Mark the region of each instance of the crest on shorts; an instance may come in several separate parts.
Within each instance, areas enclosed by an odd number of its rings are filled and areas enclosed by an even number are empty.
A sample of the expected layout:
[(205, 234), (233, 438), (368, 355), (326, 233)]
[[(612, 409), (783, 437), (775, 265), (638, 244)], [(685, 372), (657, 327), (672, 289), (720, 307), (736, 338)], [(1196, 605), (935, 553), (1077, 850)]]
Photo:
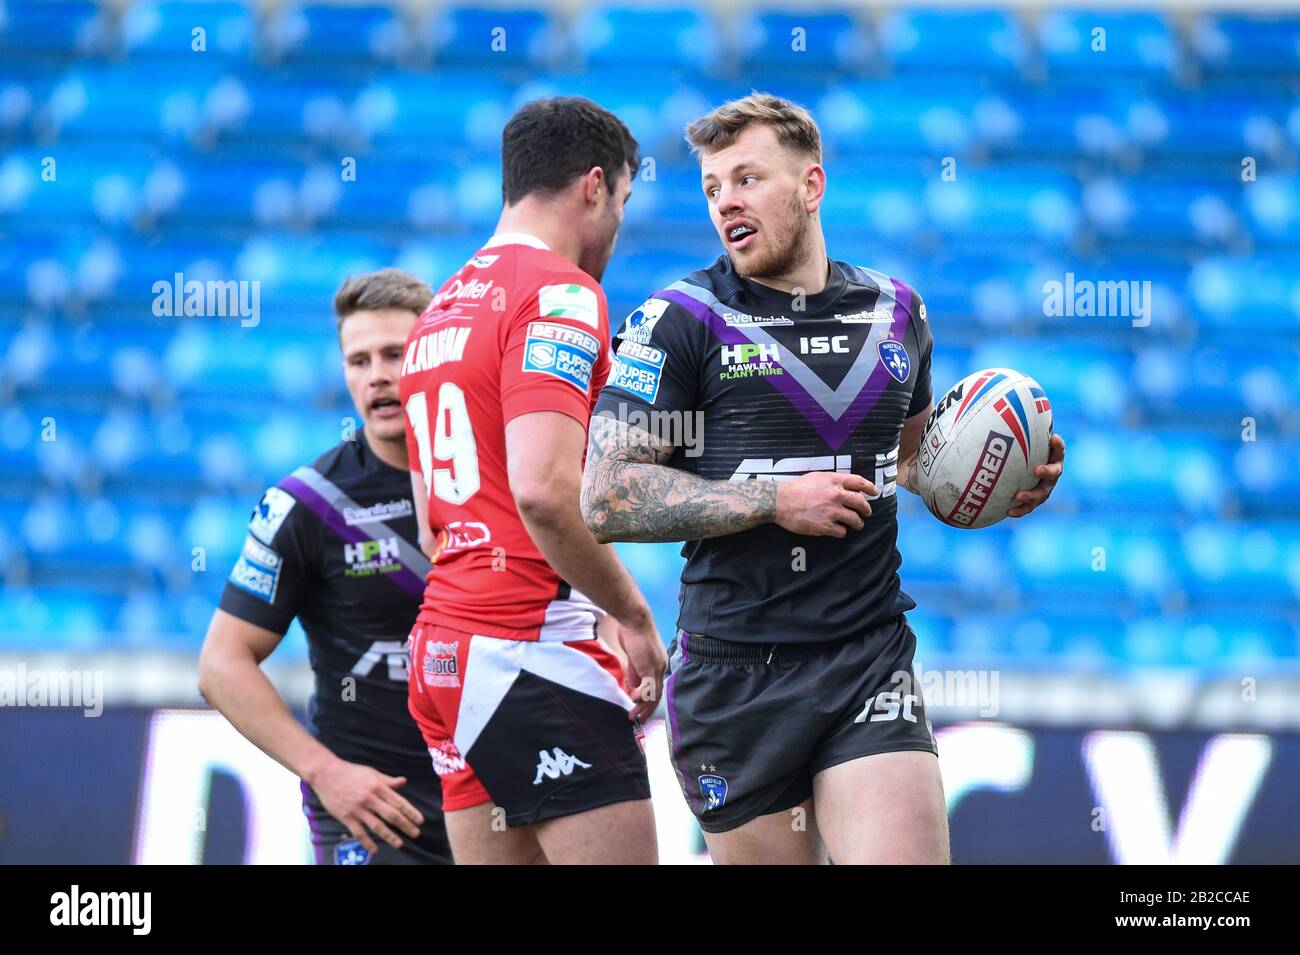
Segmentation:
[(336, 865), (365, 865), (369, 863), (371, 857), (370, 853), (358, 839), (347, 839), (337, 844), (334, 851)]
[(721, 808), (725, 802), (728, 790), (728, 784), (726, 779), (719, 775), (711, 773), (701, 774), (697, 779), (700, 794), (705, 800), (705, 812)]

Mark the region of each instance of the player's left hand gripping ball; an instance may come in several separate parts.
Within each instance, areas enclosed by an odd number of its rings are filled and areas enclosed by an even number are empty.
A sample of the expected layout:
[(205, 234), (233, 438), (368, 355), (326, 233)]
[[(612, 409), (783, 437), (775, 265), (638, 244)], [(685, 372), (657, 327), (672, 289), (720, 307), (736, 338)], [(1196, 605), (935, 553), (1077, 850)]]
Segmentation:
[(1038, 483), (1033, 487), (1017, 493), (1015, 499), (1019, 503), (1007, 512), (1010, 517), (1017, 518), (1025, 516), (1049, 498), (1063, 472), (1063, 465), (1065, 454), (1065, 443), (1059, 434), (1052, 434), (1049, 444), (1049, 456), (1047, 462), (1035, 468), (1034, 473), (1039, 479)]

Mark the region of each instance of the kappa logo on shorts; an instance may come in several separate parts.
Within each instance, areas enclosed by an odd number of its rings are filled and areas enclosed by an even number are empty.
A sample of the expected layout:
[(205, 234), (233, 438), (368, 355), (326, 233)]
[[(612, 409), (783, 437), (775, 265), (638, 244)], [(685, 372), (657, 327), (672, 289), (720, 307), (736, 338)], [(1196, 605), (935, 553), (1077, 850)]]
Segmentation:
[(715, 810), (723, 806), (728, 795), (728, 784), (725, 778), (714, 773), (704, 773), (697, 778), (700, 793), (706, 802), (704, 809), (708, 811)]
[(553, 780), (563, 776), (570, 776), (576, 768), (591, 768), (592, 765), (566, 753), (559, 747), (554, 747), (551, 754), (544, 750), (538, 751), (539, 759), (536, 776), (532, 785), (540, 785), (544, 776)]
[(337, 844), (334, 851), (335, 865), (367, 865), (371, 859), (371, 854), (358, 839), (347, 839)]

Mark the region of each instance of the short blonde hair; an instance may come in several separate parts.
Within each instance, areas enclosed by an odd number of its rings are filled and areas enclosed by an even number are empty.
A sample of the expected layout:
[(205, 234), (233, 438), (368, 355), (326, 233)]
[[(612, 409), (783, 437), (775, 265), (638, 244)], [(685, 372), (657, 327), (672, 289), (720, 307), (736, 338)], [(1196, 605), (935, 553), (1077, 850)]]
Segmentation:
[(730, 101), (688, 124), (685, 131), (686, 139), (696, 157), (731, 146), (746, 128), (753, 124), (765, 124), (773, 129), (780, 143), (786, 148), (808, 156), (818, 163), (822, 161), (821, 135), (816, 122), (805, 108), (789, 100), (770, 94), (756, 91), (745, 97)]

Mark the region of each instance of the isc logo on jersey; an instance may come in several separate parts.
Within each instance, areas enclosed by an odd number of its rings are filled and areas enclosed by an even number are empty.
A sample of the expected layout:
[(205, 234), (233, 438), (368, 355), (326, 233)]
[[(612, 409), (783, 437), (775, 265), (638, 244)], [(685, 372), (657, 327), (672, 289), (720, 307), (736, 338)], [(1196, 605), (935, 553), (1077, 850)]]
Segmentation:
[(588, 391), (594, 365), (600, 346), (599, 340), (594, 336), (568, 325), (536, 321), (529, 324), (524, 348), (523, 371), (546, 374), (567, 382), (584, 393)]
[(649, 404), (656, 400), (666, 355), (663, 350), (647, 345), (629, 341), (620, 347), (611, 370), (608, 383), (642, 399)]

